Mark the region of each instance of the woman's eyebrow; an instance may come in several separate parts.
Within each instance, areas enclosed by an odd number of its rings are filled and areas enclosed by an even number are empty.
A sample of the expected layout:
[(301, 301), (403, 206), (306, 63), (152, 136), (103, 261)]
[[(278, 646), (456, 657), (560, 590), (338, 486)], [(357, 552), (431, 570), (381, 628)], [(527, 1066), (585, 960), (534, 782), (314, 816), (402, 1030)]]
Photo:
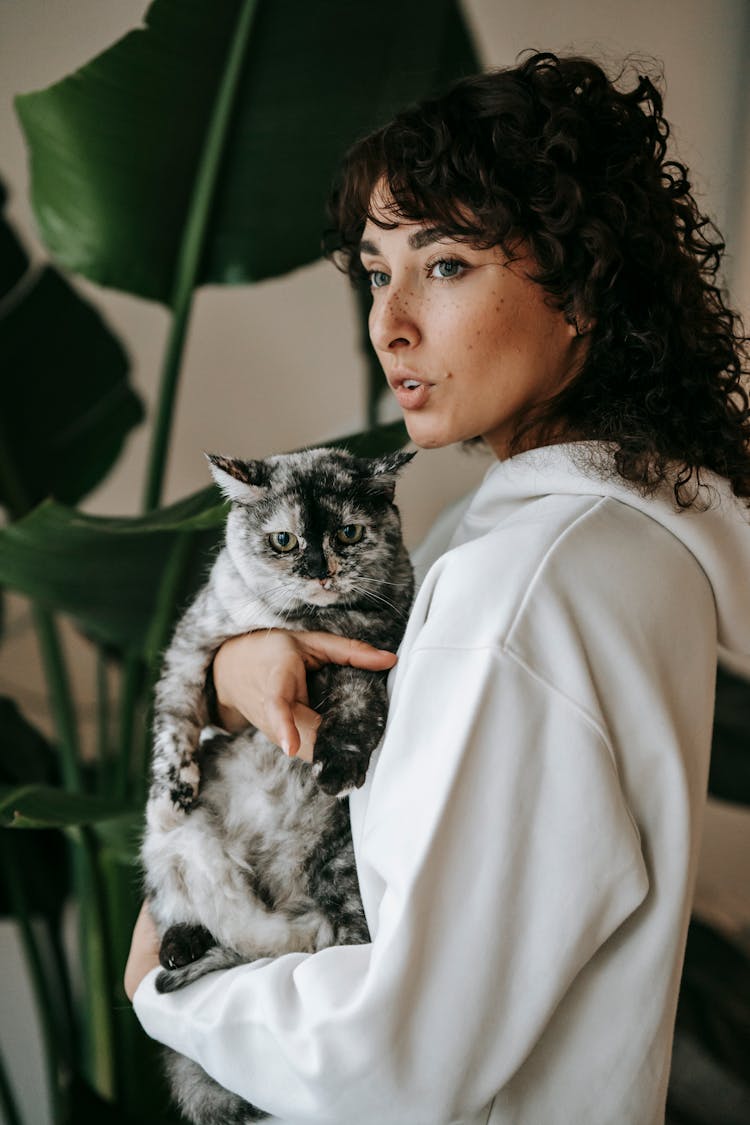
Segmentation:
[(409, 236), (408, 241), (410, 248), (417, 250), (421, 249), (430, 244), (439, 241), (445, 237), (445, 234), (436, 228), (424, 228)]
[[(424, 228), (412, 234), (408, 237), (408, 244), (411, 249), (418, 250), (445, 237), (444, 233), (437, 228)], [(381, 252), (378, 246), (369, 240), (363, 239), (359, 245), (359, 250), (360, 254), (379, 255)]]

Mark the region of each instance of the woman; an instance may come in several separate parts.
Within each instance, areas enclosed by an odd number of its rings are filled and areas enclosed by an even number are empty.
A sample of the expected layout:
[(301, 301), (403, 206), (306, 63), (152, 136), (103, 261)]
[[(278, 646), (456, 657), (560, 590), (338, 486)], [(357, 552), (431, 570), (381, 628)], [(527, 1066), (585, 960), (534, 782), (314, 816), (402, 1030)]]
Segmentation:
[[(714, 282), (722, 247), (698, 211), (682, 166), (665, 160), (667, 130), (659, 93), (646, 77), (622, 93), (591, 61), (540, 54), (511, 69), (471, 79), (405, 113), (350, 151), (334, 201), (338, 258), (354, 279), (367, 278), (372, 289), (371, 336), (414, 443), (426, 448), (482, 438), (498, 459), (473, 499), (438, 525), (418, 560), (427, 570), (394, 671), (388, 731), (362, 790), (351, 795), (353, 835), (372, 944), (294, 955), (207, 976), (179, 993), (158, 997), (153, 986), (155, 951), (147, 916), (137, 926), (127, 984), (147, 1032), (200, 1062), (217, 1080), (271, 1113), (291, 1121), (420, 1125), (460, 1122), (644, 1125), (663, 1120), (673, 1024), (706, 790), (717, 643), (750, 669), (750, 539), (744, 502), (750, 495), (750, 409), (742, 385), (743, 339)], [(278, 635), (235, 638), (216, 657), (216, 687), (227, 725), (254, 722), (291, 751), (310, 755), (316, 719), (305, 705), (304, 668), (322, 660), (353, 660), (375, 667), (384, 658), (331, 637)]]

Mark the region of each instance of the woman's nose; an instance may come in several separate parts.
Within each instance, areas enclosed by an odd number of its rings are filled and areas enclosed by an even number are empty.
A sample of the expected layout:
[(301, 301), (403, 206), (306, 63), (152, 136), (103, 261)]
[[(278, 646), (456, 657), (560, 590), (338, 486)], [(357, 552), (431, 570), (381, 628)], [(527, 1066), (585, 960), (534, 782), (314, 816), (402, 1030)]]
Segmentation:
[(420, 337), (414, 299), (404, 291), (388, 285), (385, 292), (375, 296), (369, 319), (369, 332), (373, 345), (377, 350), (384, 351), (413, 346), (419, 342)]

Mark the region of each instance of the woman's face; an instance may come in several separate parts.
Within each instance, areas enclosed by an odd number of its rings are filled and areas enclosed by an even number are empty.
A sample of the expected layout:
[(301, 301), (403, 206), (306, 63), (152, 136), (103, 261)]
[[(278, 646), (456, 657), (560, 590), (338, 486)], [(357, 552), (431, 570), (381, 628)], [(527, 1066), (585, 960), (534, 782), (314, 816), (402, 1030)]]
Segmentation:
[[(544, 290), (526, 276), (533, 263), (523, 256), (510, 263), (500, 248), (480, 249), (436, 235), (428, 223), (403, 223), (389, 231), (367, 221), (361, 243), (361, 259), (370, 277), (373, 301), (369, 319), (370, 336), (389, 383), (402, 409), (409, 435), (419, 447), (437, 447), (481, 436), (499, 458), (506, 456), (518, 413), (557, 392), (581, 366), (586, 342), (560, 312), (547, 305)], [(374, 213), (391, 222), (382, 205)]]

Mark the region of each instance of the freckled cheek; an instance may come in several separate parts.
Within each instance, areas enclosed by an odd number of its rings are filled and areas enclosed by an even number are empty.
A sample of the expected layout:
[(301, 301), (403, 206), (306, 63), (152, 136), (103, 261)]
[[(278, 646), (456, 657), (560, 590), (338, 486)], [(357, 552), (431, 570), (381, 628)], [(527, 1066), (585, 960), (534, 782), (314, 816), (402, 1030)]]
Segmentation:
[(523, 315), (523, 310), (513, 302), (500, 298), (497, 303), (492, 305), (487, 311), (477, 335), (477, 350), (481, 350), (487, 358), (497, 357), (501, 350), (507, 354), (518, 354), (527, 349), (529, 342), (533, 340), (537, 334), (536, 326), (528, 324)]
[(502, 338), (493, 326), (479, 325), (470, 329), (463, 337), (463, 343), (459, 351), (454, 347), (453, 353), (459, 363), (461, 358), (468, 359), (470, 368), (475, 371), (481, 369), (485, 370), (497, 360), (499, 351), (503, 344)]

